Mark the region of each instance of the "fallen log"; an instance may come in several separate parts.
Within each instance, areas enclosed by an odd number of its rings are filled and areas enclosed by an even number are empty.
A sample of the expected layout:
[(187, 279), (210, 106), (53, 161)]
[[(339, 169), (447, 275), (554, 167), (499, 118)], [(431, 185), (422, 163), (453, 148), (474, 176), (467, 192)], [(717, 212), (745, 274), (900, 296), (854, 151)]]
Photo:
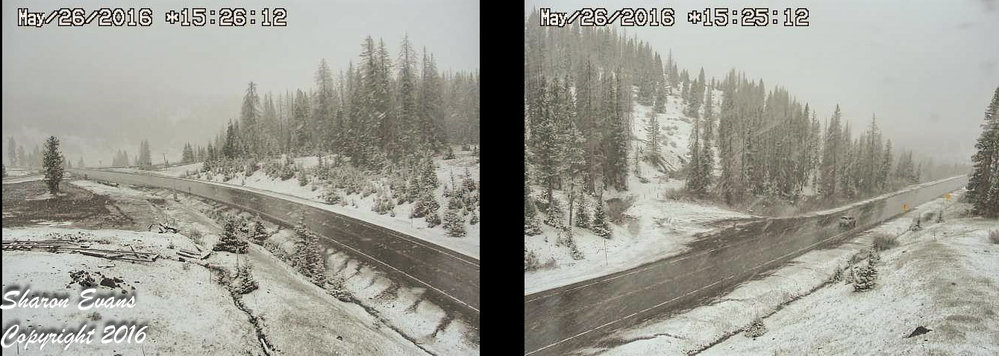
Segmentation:
[(178, 252), (175, 253), (179, 256), (190, 258), (200, 258), (200, 256), (198, 255), (190, 254), (178, 251)]
[(94, 257), (98, 257), (110, 259), (115, 259), (125, 256), (122, 254), (110, 254), (99, 252), (83, 250), (78, 250), (75, 252), (85, 255)]

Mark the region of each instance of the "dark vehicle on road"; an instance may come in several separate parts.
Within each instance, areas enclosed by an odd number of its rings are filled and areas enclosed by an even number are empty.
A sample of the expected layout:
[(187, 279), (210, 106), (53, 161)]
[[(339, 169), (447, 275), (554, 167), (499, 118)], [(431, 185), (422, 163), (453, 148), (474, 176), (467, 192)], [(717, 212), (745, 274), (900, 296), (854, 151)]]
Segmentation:
[(856, 220), (854, 217), (846, 216), (842, 216), (840, 219), (839, 224), (840, 228), (845, 229), (851, 229), (855, 227), (856, 227)]

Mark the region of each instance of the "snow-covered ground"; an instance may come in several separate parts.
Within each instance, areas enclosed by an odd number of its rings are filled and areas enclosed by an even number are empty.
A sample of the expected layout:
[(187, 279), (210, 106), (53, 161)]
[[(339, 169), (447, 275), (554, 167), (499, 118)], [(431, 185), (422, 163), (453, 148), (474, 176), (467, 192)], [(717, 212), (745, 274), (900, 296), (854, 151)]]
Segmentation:
[[(462, 320), (453, 320), (438, 306), (423, 299), (424, 288), (404, 287), (386, 277), (383, 273), (340, 251), (327, 252), (327, 275), (344, 281), (343, 289), (356, 298), (358, 305), (350, 304), (350, 312), (363, 314), (399, 333), (426, 352), (461, 355), (478, 354), (478, 344), (469, 340), (479, 333)], [(277, 316), (288, 319), (287, 313), (274, 305), (282, 300), (278, 295), (293, 295), (297, 293), (281, 290), (289, 285), (319, 301), (315, 303), (340, 303), (286, 264), (273, 251), (283, 254), (295, 252), (295, 240), (293, 231), (268, 224), (270, 231), (277, 231), (264, 244), (267, 248), (252, 247), (250, 257), (262, 288), (268, 295), (256, 294), (246, 304), (266, 317)], [(181, 194), (176, 196), (176, 201), (186, 209), (164, 209), (165, 218), (183, 231), (194, 229), (204, 232), (204, 247), (212, 246), (218, 238), (220, 228), (201, 214), (190, 214), (191, 211), (205, 212), (213, 209), (210, 205), (192, 197)], [(117, 202), (131, 199), (172, 198), (172, 192), (157, 189), (152, 193), (123, 186), (112, 187), (88, 181), (74, 181), (73, 184), (100, 194), (112, 196)], [(325, 319), (336, 320), (331, 316), (312, 317), (298, 316), (304, 321), (293, 328), (284, 327), (278, 331), (275, 325), (276, 341), (282, 344), (281, 340), (295, 340), (294, 335), (280, 336), (286, 333), (311, 333), (317, 329), (329, 329), (328, 323), (320, 322)], [(221, 205), (229, 214), (238, 214), (251, 219), (254, 215)], [(284, 285), (274, 285), (267, 290), (268, 280), (285, 281)], [(295, 308), (306, 313), (314, 308)], [(302, 296), (295, 296), (295, 300), (309, 299)]]
[[(710, 304), (614, 333), (605, 340), (614, 347), (584, 350), (589, 354), (627, 355), (650, 354), (680, 355), (695, 352), (724, 355), (956, 354), (993, 355), (999, 353), (999, 246), (989, 242), (986, 235), (991, 230), (999, 230), (999, 222), (964, 216), (969, 206), (940, 198), (919, 206), (901, 217), (881, 225), (836, 248), (812, 251), (801, 256), (764, 278), (743, 283), (730, 293), (714, 300)], [(872, 290), (858, 293), (843, 282), (828, 282), (838, 267), (844, 267), (851, 257), (870, 246), (874, 233), (898, 235), (899, 246), (882, 252), (878, 268), (877, 286)], [(907, 231), (915, 215), (938, 211), (945, 208), (944, 223), (923, 222), (924, 229), (917, 232)], [(757, 338), (746, 337), (740, 331), (757, 318), (761, 318), (768, 332)], [(906, 338), (918, 325), (931, 329), (928, 334)]]
[[(681, 168), (689, 159), (689, 140), (694, 122), (682, 113), (686, 105), (679, 95), (671, 94), (662, 114), (654, 114), (663, 136), (660, 147), (664, 164), (664, 170), (651, 165), (644, 160), (635, 161), (634, 157), (629, 157), (628, 191), (606, 191), (604, 200), (616, 199), (631, 203), (623, 213), (624, 217), (620, 224), (611, 224), (612, 239), (605, 239), (586, 229), (573, 227), (572, 232), (577, 249), (582, 253), (584, 259), (574, 260), (568, 247), (557, 245), (557, 229), (542, 224), (542, 235), (525, 236), (525, 249), (535, 254), (542, 268), (525, 272), (525, 295), (609, 274), (668, 257), (685, 251), (685, 244), (693, 240), (695, 234), (712, 230), (710, 224), (721, 220), (750, 218), (752, 216), (706, 203), (672, 199), (671, 193), (681, 190), (685, 181), (671, 178), (671, 173)], [(647, 150), (647, 113), (654, 113), (653, 108), (635, 103), (632, 115), (632, 149)], [(555, 193), (564, 206), (568, 200), (563, 192)], [(716, 113), (722, 92), (714, 91)]]
[[(113, 230), (93, 230), (46, 228), (4, 228), (3, 240), (37, 240), (74, 237), (87, 241), (100, 241), (93, 247), (105, 249), (135, 249), (140, 252), (154, 252), (166, 257), (150, 263), (130, 263), (68, 253), (3, 251), (3, 287), (27, 283), (36, 293), (68, 291), (69, 271), (83, 270), (121, 278), (136, 291), (136, 306), (132, 309), (99, 310), (101, 320), (131, 321), (149, 325), (147, 341), (142, 344), (122, 345), (77, 345), (64, 352), (55, 347), (45, 348), (53, 354), (93, 354), (99, 350), (129, 354), (148, 352), (168, 354), (258, 354), (260, 348), (246, 314), (235, 307), (226, 289), (212, 281), (211, 272), (199, 266), (183, 267), (185, 263), (170, 259), (179, 248), (195, 250), (193, 242), (185, 235)], [(358, 306), (340, 302), (325, 294), (309, 293), (309, 284), (289, 282), (290, 273), (277, 274), (281, 278), (268, 278), (273, 262), (255, 261), (254, 275), (262, 288), (243, 297), (254, 310), (268, 316), (268, 335), (280, 346), (292, 346), (305, 340), (299, 334), (324, 329), (341, 337), (340, 341), (329, 335), (310, 338), (312, 342), (333, 344), (328, 349), (341, 351), (392, 355), (403, 353), (420, 353), (419, 349), (395, 332), (379, 327), (380, 322)], [(4, 312), (4, 321), (21, 320), (37, 327), (75, 327), (90, 316), (72, 307), (64, 310), (14, 309)], [(231, 260), (213, 262), (226, 264), (236, 259), (217, 255), (211, 259)], [(316, 347), (305, 345), (298, 350), (314, 352)], [(5, 349), (3, 355), (16, 354), (10, 349)]]
[(31, 174), (36, 172), (36, 171), (24, 168), (15, 168), (7, 167), (6, 170), (7, 178), (10, 178), (19, 177)]
[[(293, 197), (310, 205), (363, 220), (419, 238), (472, 257), (479, 258), (481, 223), (471, 224), (466, 220), (466, 237), (449, 237), (441, 224), (430, 229), (424, 219), (411, 219), (412, 203), (397, 205), (394, 210), (396, 216), (382, 215), (372, 211), (375, 195), (364, 198), (359, 195), (351, 195), (346, 198), (357, 206), (349, 204), (345, 206), (326, 204), (322, 198), (323, 189), (312, 178), (309, 183), (302, 187), (296, 178), (282, 180), (269, 177), (260, 169), (247, 178), (241, 175), (224, 182), (222, 176), (216, 175), (212, 182), (258, 191), (270, 192), (274, 196), (285, 198)], [(452, 176), (458, 185), (468, 172), (468, 178), (480, 183), (479, 162), (471, 152), (455, 149), (456, 159), (447, 160), (435, 158), (437, 176), (441, 185), (436, 192), (437, 198), (442, 207), (439, 212), (442, 218), (447, 206), (447, 199), (443, 196), (445, 185), (452, 186)], [(202, 163), (188, 164), (149, 172), (175, 177), (197, 178), (196, 174), (202, 168)], [(318, 157), (300, 157), (293, 160), (303, 168), (310, 168), (318, 165)], [(115, 169), (120, 171), (135, 172), (131, 169)]]
[(14, 184), (41, 180), (45, 177), (40, 174), (28, 175), (30, 174), (26, 174), (17, 176), (11, 177), (3, 179), (2, 184)]

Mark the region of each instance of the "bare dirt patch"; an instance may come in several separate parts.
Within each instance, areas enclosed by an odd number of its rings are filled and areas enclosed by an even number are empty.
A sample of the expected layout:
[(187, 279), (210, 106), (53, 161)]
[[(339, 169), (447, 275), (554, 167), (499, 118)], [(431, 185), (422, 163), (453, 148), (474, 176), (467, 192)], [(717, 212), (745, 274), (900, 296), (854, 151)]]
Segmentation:
[(64, 182), (60, 186), (61, 194), (43, 199), (36, 199), (47, 194), (47, 189), (43, 181), (28, 182), (4, 185), (2, 195), (3, 203), (2, 208), (3, 214), (2, 227), (32, 226), (64, 223), (68, 226), (91, 228), (128, 228), (133, 227), (134, 223), (129, 217), (119, 210), (113, 208), (113, 202), (109, 197), (95, 194)]

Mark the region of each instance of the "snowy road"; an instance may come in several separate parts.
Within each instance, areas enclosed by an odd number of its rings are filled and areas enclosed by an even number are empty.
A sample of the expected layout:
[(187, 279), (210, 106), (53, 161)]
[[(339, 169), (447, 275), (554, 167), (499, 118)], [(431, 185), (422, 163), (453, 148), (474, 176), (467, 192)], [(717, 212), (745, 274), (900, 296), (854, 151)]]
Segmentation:
[[(903, 210), (965, 186), (967, 177), (955, 177), (917, 186), (837, 209), (795, 217), (767, 219), (740, 224), (694, 242), (688, 252), (607, 276), (525, 296), (525, 354), (565, 354), (586, 345), (606, 333), (653, 316), (695, 305), (699, 301), (730, 288), (762, 272), (772, 269), (805, 252), (820, 246), (837, 244), (853, 234), (903, 213)], [(844, 215), (856, 217), (857, 226), (849, 231), (842, 231), (837, 220)]]
[(91, 179), (102, 179), (121, 183), (174, 189), (235, 206), (291, 226), (304, 214), (304, 224), (311, 230), (323, 237), (323, 242), (331, 247), (351, 251), (355, 256), (379, 267), (393, 276), (429, 290), (426, 296), (433, 302), (450, 307), (477, 326), (479, 311), (479, 260), (404, 234), (353, 218), (337, 214), (291, 197), (285, 197), (232, 186), (161, 176), (90, 170), (70, 170), (81, 176), (86, 175)]

